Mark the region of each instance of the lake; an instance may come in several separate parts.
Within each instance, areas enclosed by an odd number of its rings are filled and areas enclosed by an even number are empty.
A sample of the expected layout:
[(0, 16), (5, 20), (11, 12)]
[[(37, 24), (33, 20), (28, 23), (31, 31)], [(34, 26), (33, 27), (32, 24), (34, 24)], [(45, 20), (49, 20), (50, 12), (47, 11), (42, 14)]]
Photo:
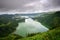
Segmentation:
[(25, 22), (19, 23), (18, 28), (17, 26), (15, 34), (25, 37), (29, 34), (35, 33), (44, 32), (48, 31), (49, 29), (44, 26), (40, 23), (36, 21), (35, 21), (31, 18), (27, 17), (27, 19), (25, 19)]

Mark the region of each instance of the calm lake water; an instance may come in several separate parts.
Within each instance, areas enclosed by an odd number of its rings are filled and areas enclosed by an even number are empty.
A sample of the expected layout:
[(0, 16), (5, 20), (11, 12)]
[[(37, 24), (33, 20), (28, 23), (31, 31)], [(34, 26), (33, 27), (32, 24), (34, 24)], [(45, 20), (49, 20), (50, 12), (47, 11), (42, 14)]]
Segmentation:
[(28, 34), (41, 32), (45, 32), (49, 30), (49, 29), (44, 26), (40, 23), (36, 21), (32, 20), (34, 19), (28, 18), (24, 20), (26, 21), (22, 23), (19, 23), (18, 28), (17, 26), (15, 34), (17, 34), (24, 37), (28, 35)]

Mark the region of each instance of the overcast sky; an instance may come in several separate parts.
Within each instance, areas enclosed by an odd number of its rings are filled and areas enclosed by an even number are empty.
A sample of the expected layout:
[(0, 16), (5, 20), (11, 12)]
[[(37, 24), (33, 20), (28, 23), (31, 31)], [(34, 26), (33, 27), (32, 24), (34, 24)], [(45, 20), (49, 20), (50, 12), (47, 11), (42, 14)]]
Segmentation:
[(12, 13), (17, 12), (40, 12), (46, 11), (50, 10), (48, 11), (55, 10), (60, 10), (60, 0), (0, 0), (0, 12), (12, 12), (10, 13), (14, 12)]

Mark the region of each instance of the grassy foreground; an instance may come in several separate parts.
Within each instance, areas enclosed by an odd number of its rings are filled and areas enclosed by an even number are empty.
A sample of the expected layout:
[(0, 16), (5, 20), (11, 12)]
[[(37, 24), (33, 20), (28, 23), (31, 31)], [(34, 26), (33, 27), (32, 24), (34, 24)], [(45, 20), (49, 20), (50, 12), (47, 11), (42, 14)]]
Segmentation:
[(17, 39), (20, 40), (60, 40), (60, 27), (55, 29), (54, 29), (44, 33), (35, 35), (35, 36), (23, 38), (21, 39)]

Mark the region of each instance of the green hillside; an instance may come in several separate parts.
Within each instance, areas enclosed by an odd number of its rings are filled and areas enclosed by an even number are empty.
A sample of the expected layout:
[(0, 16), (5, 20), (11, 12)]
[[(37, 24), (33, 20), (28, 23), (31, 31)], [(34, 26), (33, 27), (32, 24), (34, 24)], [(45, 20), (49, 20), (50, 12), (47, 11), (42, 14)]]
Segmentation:
[(35, 17), (34, 20), (36, 20), (42, 24), (43, 25), (50, 29), (53, 29), (57, 27), (60, 27), (60, 11), (56, 11), (58, 12), (52, 12), (54, 13), (49, 12), (44, 14), (43, 12), (42, 15)]
[(19, 20), (21, 21), (14, 19), (16, 18), (12, 19), (13, 16), (14, 18), (14, 15), (10, 15), (6, 14), (7, 15), (0, 15), (0, 40), (13, 40), (16, 36), (16, 38), (19, 37), (20, 37), (20, 36), (12, 34), (16, 29), (16, 27), (17, 27), (19, 22), (23, 22), (25, 20), (21, 19)]

